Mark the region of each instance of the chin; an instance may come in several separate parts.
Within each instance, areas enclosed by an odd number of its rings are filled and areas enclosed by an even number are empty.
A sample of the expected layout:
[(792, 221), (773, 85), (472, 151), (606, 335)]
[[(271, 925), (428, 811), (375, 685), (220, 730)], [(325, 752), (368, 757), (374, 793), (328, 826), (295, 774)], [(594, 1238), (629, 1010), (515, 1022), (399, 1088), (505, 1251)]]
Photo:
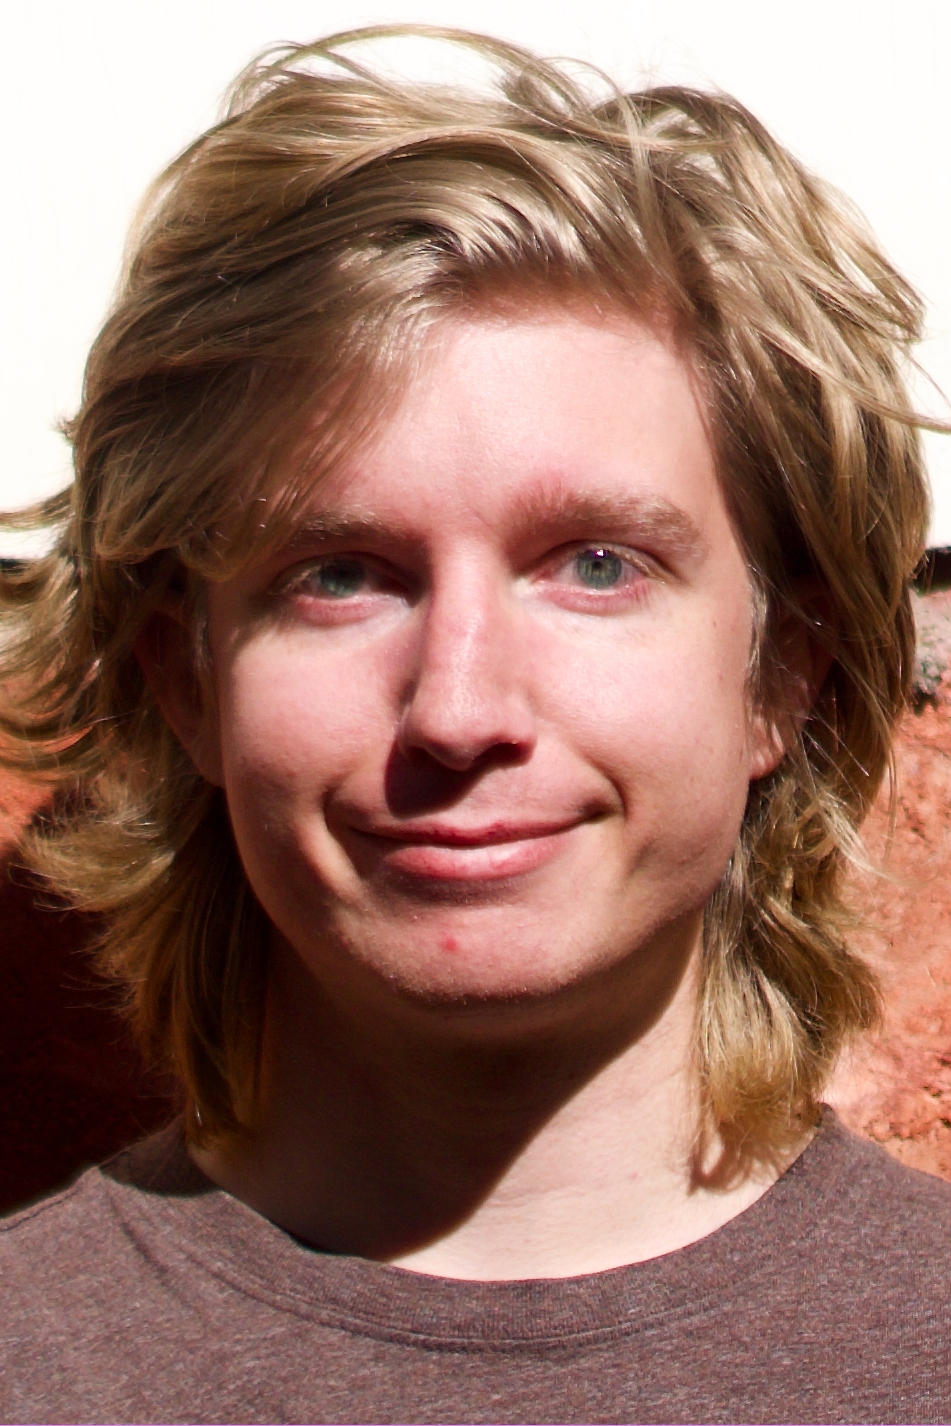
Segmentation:
[(439, 928), (413, 925), (402, 935), (393, 936), (393, 927), (382, 929), (378, 935), (346, 936), (345, 954), (365, 966), (397, 996), (422, 1004), (480, 1006), (526, 1005), (556, 998), (603, 971), (612, 961), (626, 958), (606, 945), (593, 944), (589, 935), (565, 935), (564, 920), (559, 927), (534, 926), (528, 935), (518, 935), (509, 917), (488, 919), (496, 925), (474, 927), (463, 918), (445, 916)]

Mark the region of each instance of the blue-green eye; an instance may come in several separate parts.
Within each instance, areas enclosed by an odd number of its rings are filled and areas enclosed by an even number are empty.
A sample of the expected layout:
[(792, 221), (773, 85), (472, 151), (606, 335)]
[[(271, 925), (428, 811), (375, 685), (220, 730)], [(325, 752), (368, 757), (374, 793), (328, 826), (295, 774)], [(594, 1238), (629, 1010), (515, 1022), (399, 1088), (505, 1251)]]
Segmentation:
[(367, 582), (367, 569), (360, 561), (346, 558), (335, 558), (327, 561), (310, 570), (308, 578), (316, 587), (315, 591), (329, 597), (343, 599), (359, 593)]
[(616, 586), (624, 575), (624, 563), (620, 557), (612, 551), (601, 547), (593, 547), (584, 550), (576, 556), (575, 561), (578, 577), (583, 584), (592, 589), (606, 589)]

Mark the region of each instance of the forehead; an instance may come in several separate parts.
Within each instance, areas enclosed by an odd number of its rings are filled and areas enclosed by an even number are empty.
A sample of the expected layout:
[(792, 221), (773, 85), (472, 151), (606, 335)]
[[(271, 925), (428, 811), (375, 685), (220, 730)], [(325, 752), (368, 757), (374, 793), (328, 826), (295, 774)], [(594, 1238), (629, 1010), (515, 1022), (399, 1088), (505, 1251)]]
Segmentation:
[(385, 538), (413, 540), (454, 534), (516, 540), (590, 534), (621, 535), (630, 529), (645, 530), (687, 551), (736, 542), (718, 478), (705, 401), (695, 371), (667, 329), (622, 313), (553, 309), (517, 314), (484, 313), (441, 319), (428, 334), (393, 406), (365, 441), (335, 471), (312, 483), (289, 538), (293, 544), (325, 539), (369, 544)]

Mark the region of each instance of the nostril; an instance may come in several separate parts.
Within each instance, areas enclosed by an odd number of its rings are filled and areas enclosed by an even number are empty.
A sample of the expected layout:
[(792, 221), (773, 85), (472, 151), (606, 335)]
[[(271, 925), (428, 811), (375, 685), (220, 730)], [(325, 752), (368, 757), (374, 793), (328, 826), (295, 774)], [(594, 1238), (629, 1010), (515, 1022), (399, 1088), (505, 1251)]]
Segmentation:
[(388, 810), (395, 816), (410, 816), (439, 810), (453, 805), (464, 798), (476, 781), (494, 768), (518, 765), (528, 760), (531, 750), (513, 745), (497, 744), (481, 752), (464, 766), (455, 766), (420, 748), (403, 749), (395, 743), (388, 758), (384, 779), (384, 793)]
[(406, 725), (402, 730), (397, 744), (404, 758), (411, 763), (427, 762), (436, 764), (457, 775), (475, 775), (489, 767), (524, 761), (530, 754), (534, 739), (530, 737), (518, 738), (492, 732), (483, 736), (441, 735), (433, 730), (423, 730), (417, 725)]
[(404, 817), (437, 811), (451, 806), (463, 798), (479, 774), (473, 769), (455, 770), (421, 749), (403, 750), (395, 744), (388, 758), (384, 780), (384, 793), (387, 807), (391, 814)]

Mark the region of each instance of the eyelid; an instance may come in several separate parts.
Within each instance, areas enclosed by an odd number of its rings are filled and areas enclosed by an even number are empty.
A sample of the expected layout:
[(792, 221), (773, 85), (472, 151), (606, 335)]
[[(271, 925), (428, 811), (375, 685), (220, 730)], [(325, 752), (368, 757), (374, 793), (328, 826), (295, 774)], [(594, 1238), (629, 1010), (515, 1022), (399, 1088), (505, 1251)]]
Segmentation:
[[(338, 549), (314, 554), (297, 561), (274, 579), (267, 592), (277, 599), (293, 592), (295, 585), (303, 582), (310, 571), (335, 562), (354, 562), (364, 567), (368, 576), (368, 587), (360, 592), (368, 596), (386, 586), (398, 586), (408, 593), (419, 586), (404, 570), (398, 570), (378, 556), (349, 549)], [(668, 572), (661, 560), (641, 549), (631, 547), (622, 540), (591, 538), (570, 541), (548, 554), (539, 562), (534, 575), (528, 575), (532, 582), (543, 581), (565, 567), (585, 551), (600, 549), (617, 556), (631, 570), (636, 571), (648, 578), (662, 579)], [(608, 588), (602, 595), (611, 594)]]
[(626, 564), (648, 576), (661, 577), (665, 570), (659, 560), (644, 551), (632, 548), (621, 541), (590, 539), (579, 541), (575, 541), (548, 556), (542, 564), (541, 573), (558, 568), (570, 562), (586, 551), (601, 550), (616, 556)]
[(276, 595), (286, 593), (305, 578), (310, 571), (335, 563), (353, 563), (363, 566), (370, 576), (381, 573), (379, 561), (363, 554), (346, 551), (334, 551), (315, 555), (297, 562), (278, 576), (271, 586), (271, 592)]
[[(308, 590), (295, 588), (303, 584), (309, 572), (337, 563), (352, 563), (362, 566), (366, 574), (366, 585), (340, 602), (348, 603), (381, 595), (396, 595), (413, 600), (418, 593), (418, 582), (413, 579), (411, 572), (394, 566), (378, 556), (350, 549), (338, 549), (315, 554), (296, 562), (273, 582), (267, 593), (276, 600), (297, 594), (307, 598)], [(312, 597), (319, 598), (315, 590)]]

